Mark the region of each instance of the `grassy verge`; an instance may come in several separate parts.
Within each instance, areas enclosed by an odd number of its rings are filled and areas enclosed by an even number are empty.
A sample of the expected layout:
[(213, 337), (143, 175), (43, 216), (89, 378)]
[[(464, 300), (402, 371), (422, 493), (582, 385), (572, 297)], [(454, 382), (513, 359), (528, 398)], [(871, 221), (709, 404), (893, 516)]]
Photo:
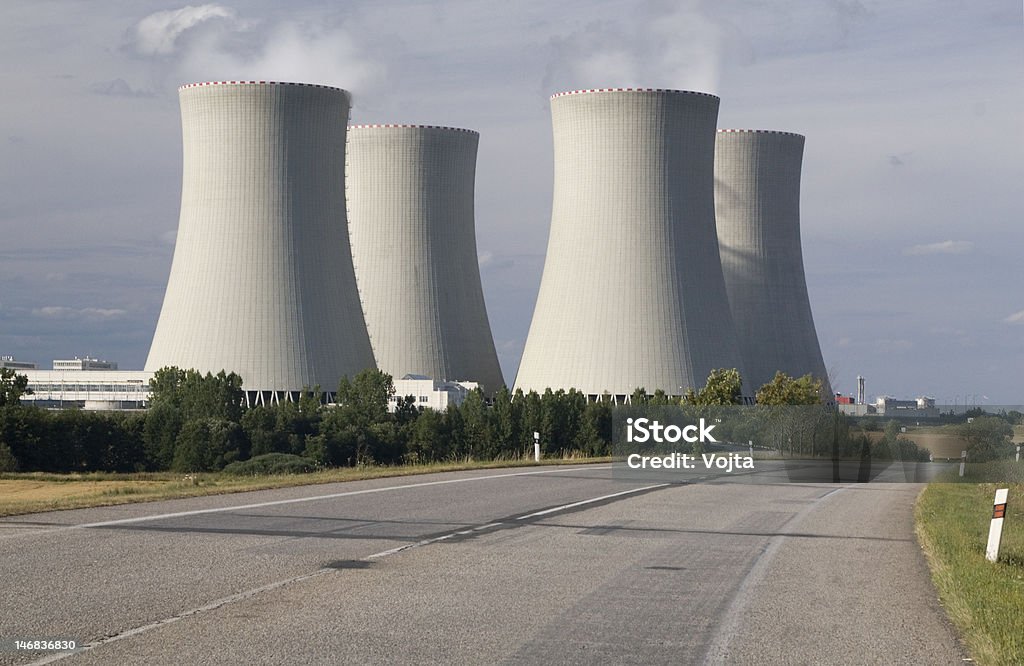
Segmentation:
[[(217, 473), (201, 473), (186, 475), (168, 472), (127, 474), (105, 473), (73, 474), (11, 473), (0, 474), (0, 517), (55, 510), (94, 507), (297, 486), (424, 474), (438, 472), (537, 465), (530, 459), (477, 461), (467, 460), (415, 465), (335, 468), (304, 474), (292, 474), (249, 476), (234, 476)], [(607, 462), (611, 459), (571, 457), (544, 459), (542, 465)]]
[[(927, 558), (942, 604), (965, 640), (973, 658), (980, 664), (1024, 664), (1024, 503), (1024, 463), (1017, 465), (1011, 462), (1005, 464), (997, 475), (993, 469), (986, 470), (986, 478), (1005, 478), (1008, 483), (932, 483), (919, 497), (915, 512), (917, 536)], [(998, 563), (985, 561), (985, 551), (996, 487), (1009, 487), (1009, 499)]]

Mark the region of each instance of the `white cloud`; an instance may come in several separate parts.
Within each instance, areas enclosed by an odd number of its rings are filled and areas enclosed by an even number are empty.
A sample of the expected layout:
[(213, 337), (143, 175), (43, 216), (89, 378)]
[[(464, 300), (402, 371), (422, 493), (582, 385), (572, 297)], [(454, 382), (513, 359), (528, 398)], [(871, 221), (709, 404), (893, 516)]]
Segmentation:
[(1007, 323), (1015, 323), (1024, 324), (1024, 310), (1021, 310), (1006, 317), (1004, 320)]
[(199, 6), (186, 6), (179, 9), (155, 12), (140, 20), (134, 29), (134, 46), (137, 52), (144, 55), (168, 55), (176, 50), (178, 37), (195, 26), (205, 21), (216, 18), (232, 19), (235, 15), (234, 10), (215, 4), (207, 4)]
[(506, 269), (515, 266), (514, 260), (508, 257), (503, 257), (499, 255), (495, 255), (490, 251), (485, 251), (478, 254), (478, 264), (481, 269), (490, 270)]
[(46, 306), (32, 310), (32, 315), (37, 318), (71, 320), (87, 320), (92, 321), (114, 319), (122, 317), (128, 314), (126, 310), (120, 309), (91, 308), (74, 308), (62, 306)]
[(928, 244), (915, 245), (905, 249), (902, 254), (909, 256), (914, 256), (938, 254), (964, 254), (969, 252), (974, 248), (974, 243), (970, 241), (958, 241), (949, 240)]

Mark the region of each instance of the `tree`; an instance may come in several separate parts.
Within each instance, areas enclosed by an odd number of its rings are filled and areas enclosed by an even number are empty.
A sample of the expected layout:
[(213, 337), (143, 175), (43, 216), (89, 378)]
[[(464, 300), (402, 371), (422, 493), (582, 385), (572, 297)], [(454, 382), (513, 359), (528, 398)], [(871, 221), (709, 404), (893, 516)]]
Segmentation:
[(1004, 420), (993, 416), (973, 417), (973, 422), (959, 426), (958, 432), (967, 442), (968, 459), (973, 462), (983, 462), (1003, 458), (1007, 458), (1012, 455), (1015, 449), (1011, 441), (1013, 434), (1013, 427)]
[(180, 472), (196, 472), (220, 470), (227, 464), (240, 458), (243, 438), (240, 426), (236, 423), (220, 418), (211, 417), (192, 420), (186, 423), (177, 439), (172, 466), (172, 470)]
[(696, 406), (707, 406), (740, 404), (742, 400), (742, 379), (738, 369), (714, 369), (709, 374), (705, 386), (699, 391), (695, 392), (692, 388), (688, 388), (684, 396), (684, 403)]
[(26, 395), (31, 395), (32, 391), (28, 387), (28, 379), (26, 375), (20, 375), (16, 374), (15, 370), (8, 368), (0, 368), (0, 407), (11, 405), (19, 405), (21, 396)]
[(821, 397), (822, 381), (814, 379), (810, 373), (795, 379), (779, 370), (770, 382), (762, 386), (756, 393), (756, 404), (773, 406), (784, 405), (816, 405), (821, 404)]
[(175, 367), (167, 367), (157, 370), (150, 382), (151, 393), (150, 406), (144, 429), (144, 444), (151, 468), (166, 469), (171, 466), (176, 455), (177, 440), (185, 425), (192, 421), (209, 418), (222, 419), (236, 424), (240, 422), (243, 409), (244, 394), (242, 390), (242, 381), (239, 375), (222, 371), (215, 375), (209, 372), (205, 374), (193, 369), (185, 370)]

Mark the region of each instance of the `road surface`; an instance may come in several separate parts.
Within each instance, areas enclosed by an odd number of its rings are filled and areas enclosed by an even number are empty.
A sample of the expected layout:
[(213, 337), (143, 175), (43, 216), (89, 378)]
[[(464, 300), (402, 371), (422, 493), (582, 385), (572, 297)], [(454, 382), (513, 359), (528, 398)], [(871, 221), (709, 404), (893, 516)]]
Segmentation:
[(0, 520), (0, 639), (72, 638), (88, 647), (72, 654), (0, 652), (0, 663), (112, 664), (331, 663), (525, 663), (950, 664), (963, 662), (964, 651), (940, 608), (913, 533), (913, 503), (921, 486), (910, 484), (693, 483), (665, 485), (613, 479), (609, 465), (456, 472), (23, 516)]

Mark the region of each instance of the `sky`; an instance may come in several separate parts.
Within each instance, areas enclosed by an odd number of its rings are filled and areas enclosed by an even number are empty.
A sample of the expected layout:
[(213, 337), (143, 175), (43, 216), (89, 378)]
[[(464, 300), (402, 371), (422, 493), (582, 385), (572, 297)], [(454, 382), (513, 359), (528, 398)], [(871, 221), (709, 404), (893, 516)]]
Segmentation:
[(118, 361), (122, 370), (143, 367), (169, 275), (180, 202), (181, 132), (176, 88), (187, 82), (242, 79), (301, 81), (339, 86), (353, 92), (352, 123), (434, 123), (480, 131), (476, 192), (477, 244), (487, 307), (506, 382), (513, 383), (539, 288), (551, 213), (552, 151), (549, 96), (558, 91), (597, 87), (655, 87), (705, 91), (721, 96), (719, 127), (789, 130), (807, 136), (803, 167), (801, 225), (809, 294), (825, 361), (836, 391), (855, 392), (857, 374), (866, 377), (868, 395), (933, 396), (941, 403), (1022, 404), (1024, 399), (1024, 21), (1021, 0), (735, 0), (703, 1), (537, 0), (216, 2), (190, 5), (160, 0), (3, 0), (0, 17), (0, 353), (49, 367), (52, 359), (88, 355)]

